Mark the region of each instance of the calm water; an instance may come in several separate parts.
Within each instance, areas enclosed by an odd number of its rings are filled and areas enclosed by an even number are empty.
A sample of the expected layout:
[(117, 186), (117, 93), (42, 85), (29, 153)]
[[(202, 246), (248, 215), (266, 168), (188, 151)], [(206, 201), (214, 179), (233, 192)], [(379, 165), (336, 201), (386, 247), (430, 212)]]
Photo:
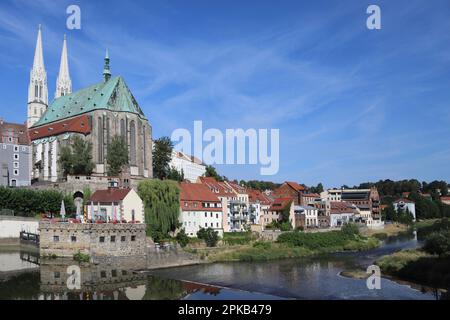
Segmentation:
[[(363, 253), (349, 253), (329, 255), (325, 257), (252, 263), (221, 263), (156, 270), (149, 273), (135, 273), (123, 268), (119, 265), (95, 266), (81, 269), (81, 289), (68, 290), (67, 285), (68, 277), (66, 264), (54, 261), (39, 266), (25, 260), (36, 262), (37, 254), (16, 252), (0, 252), (0, 266), (8, 266), (7, 273), (0, 272), (0, 299), (229, 299), (233, 300), (246, 299), (436, 299), (440, 295), (432, 290), (419, 287), (414, 288), (407, 284), (402, 284), (383, 278), (380, 290), (369, 290), (366, 286), (366, 281), (347, 278), (338, 274), (343, 270), (366, 267), (380, 256), (406, 248), (413, 248), (419, 245), (414, 236), (390, 239), (382, 247)], [(11, 265), (22, 265), (26, 270), (11, 274)], [(35, 265), (35, 270), (27, 269)]]

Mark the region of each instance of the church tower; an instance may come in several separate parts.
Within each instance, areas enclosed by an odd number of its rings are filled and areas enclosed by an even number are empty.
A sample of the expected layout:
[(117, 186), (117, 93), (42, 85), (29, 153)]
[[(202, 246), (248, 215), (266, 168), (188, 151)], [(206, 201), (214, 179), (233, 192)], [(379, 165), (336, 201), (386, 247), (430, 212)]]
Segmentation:
[(57, 78), (56, 86), (55, 99), (72, 93), (72, 83), (70, 77), (68, 60), (67, 47), (67, 42), (66, 35), (64, 35), (63, 48), (62, 47), (61, 60), (60, 65), (59, 74)]
[(28, 113), (27, 122), (28, 128), (38, 121), (42, 115), (46, 110), (48, 106), (48, 97), (47, 76), (44, 64), (42, 41), (41, 25), (39, 25), (37, 40), (34, 58), (33, 67), (30, 73), (30, 80), (28, 92)]

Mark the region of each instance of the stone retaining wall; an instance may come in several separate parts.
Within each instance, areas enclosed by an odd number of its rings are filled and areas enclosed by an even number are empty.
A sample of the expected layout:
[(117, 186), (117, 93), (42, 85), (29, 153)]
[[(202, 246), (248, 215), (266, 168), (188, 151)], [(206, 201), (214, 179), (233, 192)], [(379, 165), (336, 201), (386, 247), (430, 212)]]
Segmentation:
[(142, 257), (146, 256), (146, 224), (90, 224), (68, 223), (51, 223), (47, 221), (42, 221), (39, 223), (40, 241), (40, 256), (47, 256), (55, 255), (59, 257), (71, 257), (79, 251), (88, 254), (93, 258), (107, 258), (131, 256)]

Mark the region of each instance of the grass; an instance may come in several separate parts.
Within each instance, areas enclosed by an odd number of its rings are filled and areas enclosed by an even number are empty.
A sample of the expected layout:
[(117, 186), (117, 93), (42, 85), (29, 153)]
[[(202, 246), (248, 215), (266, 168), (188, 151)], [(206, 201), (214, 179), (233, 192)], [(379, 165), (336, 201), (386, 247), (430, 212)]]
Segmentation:
[(383, 229), (381, 231), (377, 229), (367, 229), (364, 234), (367, 236), (374, 236), (380, 239), (382, 237), (386, 238), (390, 236), (394, 236), (399, 234), (403, 232), (407, 232), (409, 230), (409, 226), (405, 224), (393, 223), (391, 224), (385, 224)]
[(255, 235), (254, 237), (251, 232), (225, 232), (223, 235), (223, 243), (227, 244), (228, 245), (241, 245), (248, 244), (256, 239)]
[(408, 264), (415, 261), (419, 260), (421, 258), (431, 256), (426, 253), (420, 250), (414, 249), (409, 250), (404, 250), (382, 257), (375, 262), (381, 269), (384, 272), (391, 274), (395, 274), (398, 272)]

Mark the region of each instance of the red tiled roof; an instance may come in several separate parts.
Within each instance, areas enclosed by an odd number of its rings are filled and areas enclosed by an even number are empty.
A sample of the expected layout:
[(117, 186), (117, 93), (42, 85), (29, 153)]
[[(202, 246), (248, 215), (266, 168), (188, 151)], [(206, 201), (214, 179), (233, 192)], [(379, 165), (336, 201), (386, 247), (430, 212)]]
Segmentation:
[(131, 190), (132, 189), (128, 189), (111, 188), (104, 190), (98, 190), (93, 193), (90, 199), (90, 201), (95, 202), (118, 202), (124, 199)]
[(306, 193), (308, 194), (303, 194), (303, 197), (309, 197), (320, 198), (320, 195), (316, 193)]
[(8, 139), (9, 137), (13, 138), (13, 143), (21, 145), (30, 145), (30, 140), (28, 135), (27, 128), (25, 124), (20, 124), (4, 122), (5, 121), (0, 120), (0, 142), (9, 143)]
[(440, 200), (441, 198), (441, 200), (450, 201), (450, 196), (441, 196)]
[(272, 202), (270, 198), (259, 190), (250, 189), (248, 190), (249, 200), (251, 202), (256, 202), (258, 201), (263, 204), (267, 205), (271, 203)]
[(219, 198), (212, 192), (210, 190), (206, 185), (199, 183), (186, 183), (182, 182), (180, 185), (181, 192), (180, 193), (180, 201), (201, 201), (216, 202), (220, 202)]
[(81, 133), (85, 135), (91, 132), (91, 128), (88, 116), (86, 115), (81, 115), (76, 117), (71, 118), (45, 125), (31, 128), (29, 131), (29, 135), (31, 138), (31, 140), (34, 140), (42, 138), (70, 132)]
[(345, 201), (331, 201), (330, 204), (330, 209), (331, 213), (354, 212), (355, 210), (355, 208), (349, 203)]
[(289, 185), (292, 188), (297, 191), (302, 191), (306, 190), (305, 187), (295, 182), (291, 182), (287, 181), (285, 183)]
[(286, 208), (286, 206), (291, 204), (293, 200), (292, 198), (279, 198), (275, 199), (271, 206), (269, 210), (272, 211), (278, 211), (282, 210)]
[(200, 183), (205, 184), (215, 195), (223, 197), (230, 197), (235, 196), (235, 193), (232, 188), (227, 185), (223, 182), (218, 182), (215, 178), (211, 177), (199, 177), (199, 179)]

